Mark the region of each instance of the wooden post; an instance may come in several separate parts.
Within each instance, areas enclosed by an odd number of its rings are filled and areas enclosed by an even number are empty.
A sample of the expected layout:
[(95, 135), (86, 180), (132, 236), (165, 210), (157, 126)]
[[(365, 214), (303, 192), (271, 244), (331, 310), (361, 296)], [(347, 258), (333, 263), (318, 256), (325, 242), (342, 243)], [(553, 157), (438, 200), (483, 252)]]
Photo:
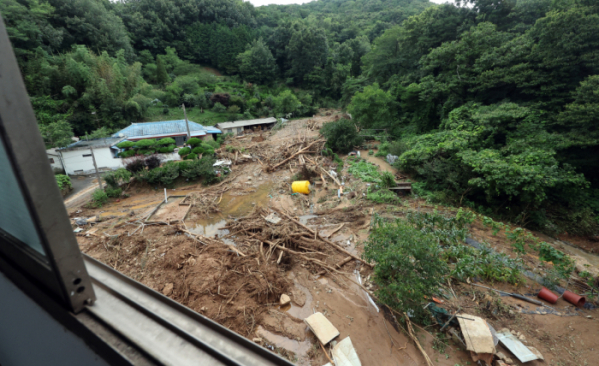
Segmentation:
[(90, 147), (93, 163), (95, 169), (98, 182), (100, 190), (102, 190), (103, 189), (100, 174), (98, 170), (93, 149), (94, 148)]

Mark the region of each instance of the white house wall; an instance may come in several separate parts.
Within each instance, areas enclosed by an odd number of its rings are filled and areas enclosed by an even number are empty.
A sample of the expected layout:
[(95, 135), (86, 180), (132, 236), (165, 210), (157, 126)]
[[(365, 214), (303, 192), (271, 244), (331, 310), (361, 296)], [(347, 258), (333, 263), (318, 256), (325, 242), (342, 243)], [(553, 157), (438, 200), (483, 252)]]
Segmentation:
[[(76, 150), (64, 151), (62, 153), (65, 166), (65, 170), (68, 175), (86, 175), (95, 173), (92, 156), (89, 149), (80, 149)], [(94, 149), (94, 153), (97, 165), (99, 171), (105, 171), (114, 170), (123, 167), (122, 159), (113, 157), (113, 154), (108, 146), (107, 147)]]
[[(90, 156), (83, 157), (83, 155), (87, 155), (91, 154), (89, 150), (85, 149), (78, 150), (66, 151), (62, 153), (66, 168), (65, 170), (67, 175), (87, 175), (95, 173), (92, 157)], [(107, 147), (94, 149), (95, 156), (97, 165), (100, 172), (104, 171), (115, 170), (124, 166), (122, 158), (114, 158), (110, 149)], [(158, 154), (160, 157), (162, 162), (171, 161), (176, 161), (181, 159), (177, 152), (164, 154)]]

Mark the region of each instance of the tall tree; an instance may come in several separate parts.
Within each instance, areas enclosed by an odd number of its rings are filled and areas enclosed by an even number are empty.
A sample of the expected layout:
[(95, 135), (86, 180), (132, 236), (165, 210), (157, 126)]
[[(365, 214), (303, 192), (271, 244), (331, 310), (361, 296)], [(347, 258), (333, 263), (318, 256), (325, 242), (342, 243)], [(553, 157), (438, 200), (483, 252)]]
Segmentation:
[(156, 66), (157, 66), (156, 71), (156, 81), (158, 84), (163, 86), (170, 81), (170, 78), (167, 72), (165, 64), (162, 56), (158, 56)]
[(239, 64), (239, 70), (242, 77), (248, 81), (255, 83), (267, 84), (274, 80), (276, 76), (276, 62), (271, 52), (266, 45), (262, 38), (259, 38), (250, 45), (248, 45), (247, 50), (236, 57)]

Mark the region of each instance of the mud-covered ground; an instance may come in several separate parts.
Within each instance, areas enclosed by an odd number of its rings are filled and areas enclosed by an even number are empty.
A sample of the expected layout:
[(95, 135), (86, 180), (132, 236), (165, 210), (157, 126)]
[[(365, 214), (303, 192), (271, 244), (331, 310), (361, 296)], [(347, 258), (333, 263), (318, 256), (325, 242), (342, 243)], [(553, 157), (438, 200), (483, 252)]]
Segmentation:
[[(257, 213), (279, 211), (295, 219), (350, 253), (361, 256), (363, 242), (367, 239), (372, 215), (402, 216), (410, 209), (432, 210), (433, 206), (411, 197), (402, 197), (402, 203), (396, 206), (376, 205), (362, 197), (367, 185), (343, 171), (338, 173), (356, 195), (337, 197), (337, 187), (326, 177), (328, 183), (317, 185), (309, 196), (293, 194), (290, 189), (291, 181), (301, 170), (294, 161), (268, 174), (266, 157), (272, 157), (299, 139), (312, 139), (318, 136), (318, 129), (307, 128), (338, 118), (336, 111), (323, 111), (319, 117), (292, 121), (283, 129), (263, 133), (264, 141), (251, 140), (259, 134), (227, 141), (227, 145), (238, 147), (242, 151), (261, 151), (264, 160), (239, 158), (233, 165), (231, 174), (220, 183), (208, 187), (180, 180), (173, 189), (167, 189), (168, 202), (164, 203), (164, 189), (133, 183), (124, 190), (130, 197), (113, 200), (101, 208), (93, 209), (83, 204), (68, 208), (70, 216), (92, 218), (77, 237), (83, 252), (248, 338), (301, 365), (322, 365), (328, 362), (317, 340), (302, 320), (315, 312), (322, 312), (340, 332), (339, 340), (350, 337), (363, 365), (426, 365), (421, 353), (387, 309), (371, 300), (365, 289), (377, 289), (368, 281), (373, 269), (357, 260), (349, 260), (336, 271), (323, 271), (317, 261), (333, 266), (346, 258), (347, 254), (319, 241), (305, 240), (305, 247), (288, 241), (294, 250), (302, 250), (301, 256), (256, 243), (256, 231), (240, 232), (239, 224), (242, 218), (253, 217), (263, 225), (262, 232), (273, 236), (293, 233), (279, 233), (283, 224), (269, 223)], [(497, 330), (505, 328), (522, 334), (525, 344), (536, 347), (545, 357), (545, 361), (532, 361), (525, 365), (594, 365), (599, 347), (598, 311), (575, 309), (561, 298), (554, 307), (558, 314), (540, 314), (534, 305), (510, 297), (506, 297), (466, 283), (452, 282), (446, 289), (458, 297), (449, 296), (440, 306), (452, 313), (459, 308), (465, 313), (483, 317)], [(421, 344), (435, 365), (474, 365), (462, 344), (439, 332), (439, 325), (415, 328)], [(470, 231), (475, 240), (486, 241), (497, 250), (515, 256), (505, 236), (491, 234), (491, 229), (475, 221)], [(502, 284), (484, 284), (501, 290), (533, 295), (541, 288), (536, 282), (526, 280), (518, 287)], [(382, 160), (363, 152), (361, 157), (395, 174), (395, 169)], [(575, 248), (570, 255), (586, 255), (591, 265), (599, 264), (594, 256)], [(278, 304), (282, 293), (290, 296), (291, 304), (283, 307)], [(525, 261), (532, 267), (540, 264), (538, 259), (529, 254)], [(574, 248), (558, 239), (550, 238), (552, 245)], [(287, 223), (286, 230), (300, 230), (300, 225)], [(500, 344), (498, 350), (510, 355)]]

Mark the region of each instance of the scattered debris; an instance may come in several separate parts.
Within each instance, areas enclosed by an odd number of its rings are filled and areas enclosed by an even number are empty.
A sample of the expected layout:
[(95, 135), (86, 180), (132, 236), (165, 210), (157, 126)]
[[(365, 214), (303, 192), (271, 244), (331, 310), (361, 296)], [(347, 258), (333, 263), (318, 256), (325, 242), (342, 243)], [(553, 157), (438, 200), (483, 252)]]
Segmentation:
[(332, 352), (334, 361), (336, 366), (361, 366), (361, 363), (354, 347), (349, 336), (348, 336), (334, 346)]
[(173, 283), (167, 283), (164, 287), (162, 291), (163, 295), (167, 296), (171, 295), (173, 291), (174, 285)]
[(290, 297), (286, 294), (282, 294), (280, 300), (280, 305), (283, 306), (289, 304), (291, 301)]
[(274, 212), (265, 217), (265, 219), (266, 221), (274, 224), (278, 224), (282, 219), (276, 216), (276, 215)]
[(325, 345), (327, 344), (336, 337), (340, 334), (336, 327), (322, 314), (322, 313), (318, 312), (303, 320), (304, 321), (322, 344)]
[(499, 340), (511, 353), (515, 355), (518, 360), (523, 363), (539, 359), (539, 357), (534, 353), (510, 332), (505, 330), (496, 334)]
[(495, 347), (492, 334), (486, 321), (478, 316), (462, 313), (457, 318), (466, 343), (466, 349), (471, 352), (471, 356), (474, 361), (482, 360), (491, 365), (495, 352)]

